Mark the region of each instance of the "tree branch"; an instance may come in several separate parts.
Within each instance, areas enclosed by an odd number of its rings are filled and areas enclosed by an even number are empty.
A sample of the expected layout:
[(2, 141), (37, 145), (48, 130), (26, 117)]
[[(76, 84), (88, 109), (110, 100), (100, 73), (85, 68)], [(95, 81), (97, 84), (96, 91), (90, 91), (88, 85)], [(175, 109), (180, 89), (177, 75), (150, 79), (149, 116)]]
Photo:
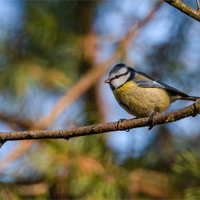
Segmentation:
[[(114, 122), (94, 125), (82, 127), (68, 129), (60, 130), (45, 130), (35, 131), (13, 132), (4, 132), (0, 133), (0, 141), (2, 141), (2, 143), (6, 141), (13, 140), (26, 140), (35, 139), (54, 138), (58, 139), (59, 138), (63, 138), (67, 139), (75, 137), (90, 135), (95, 134), (112, 131), (118, 131), (127, 130), (135, 128), (149, 126), (149, 119), (147, 116), (146, 118), (142, 118), (136, 119), (126, 120), (122, 122)], [(155, 125), (163, 124), (180, 120), (181, 119), (191, 116), (195, 116), (200, 113), (200, 99), (198, 99), (195, 103), (189, 106), (176, 111), (165, 114), (155, 116), (154, 121)]]
[[(167, 3), (173, 6), (178, 9), (182, 12), (195, 19), (198, 21), (200, 21), (200, 17), (199, 6), (198, 7), (198, 11), (188, 6), (179, 0), (163, 0)], [(197, 4), (198, 2), (198, 0), (197, 0)]]

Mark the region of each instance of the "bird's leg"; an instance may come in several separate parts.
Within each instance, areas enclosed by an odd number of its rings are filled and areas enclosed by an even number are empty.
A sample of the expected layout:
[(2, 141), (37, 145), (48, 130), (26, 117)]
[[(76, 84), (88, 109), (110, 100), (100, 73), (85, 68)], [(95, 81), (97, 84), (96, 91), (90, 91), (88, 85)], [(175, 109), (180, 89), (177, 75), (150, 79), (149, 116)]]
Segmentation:
[(154, 119), (155, 115), (160, 111), (158, 109), (154, 111), (151, 115), (148, 121), (148, 122), (150, 125), (148, 130), (151, 130), (153, 128), (154, 124)]

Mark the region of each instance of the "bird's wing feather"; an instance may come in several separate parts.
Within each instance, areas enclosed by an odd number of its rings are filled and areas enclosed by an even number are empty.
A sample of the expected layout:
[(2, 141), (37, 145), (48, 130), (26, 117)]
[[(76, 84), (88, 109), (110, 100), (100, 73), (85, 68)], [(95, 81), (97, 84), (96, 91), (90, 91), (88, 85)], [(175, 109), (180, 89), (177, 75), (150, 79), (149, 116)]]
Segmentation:
[(157, 80), (154, 78), (142, 72), (136, 72), (143, 76), (144, 76), (149, 79), (147, 80), (141, 80), (135, 81), (136, 84), (141, 87), (148, 88), (160, 88), (169, 92), (174, 95), (180, 95), (182, 97), (188, 97), (190, 96), (181, 91), (177, 89), (172, 87), (165, 83), (159, 80)]

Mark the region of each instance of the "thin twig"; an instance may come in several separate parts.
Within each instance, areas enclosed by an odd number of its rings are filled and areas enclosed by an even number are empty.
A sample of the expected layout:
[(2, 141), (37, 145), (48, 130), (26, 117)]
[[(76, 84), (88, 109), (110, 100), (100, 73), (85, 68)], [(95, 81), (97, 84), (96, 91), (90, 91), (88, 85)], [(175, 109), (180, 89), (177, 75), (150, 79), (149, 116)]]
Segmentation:
[(182, 12), (195, 19), (198, 21), (200, 21), (200, 12), (188, 6), (179, 0), (163, 0), (167, 3), (173, 6), (178, 9)]

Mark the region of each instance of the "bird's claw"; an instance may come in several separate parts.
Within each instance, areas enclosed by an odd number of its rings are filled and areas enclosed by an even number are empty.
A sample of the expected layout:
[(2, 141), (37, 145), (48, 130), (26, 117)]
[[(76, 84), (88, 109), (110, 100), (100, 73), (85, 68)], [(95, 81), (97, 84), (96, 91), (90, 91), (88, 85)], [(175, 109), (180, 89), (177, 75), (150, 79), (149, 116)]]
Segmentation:
[(151, 130), (154, 126), (155, 125), (154, 122), (154, 118), (155, 116), (158, 112), (158, 110), (157, 110), (153, 112), (148, 121), (148, 122), (150, 125), (148, 130)]
[(126, 121), (128, 119), (123, 118), (121, 119), (119, 119), (118, 123), (120, 123)]
[(149, 123), (150, 125), (148, 129), (149, 130), (151, 130), (154, 126), (154, 120), (150, 121), (149, 119)]

